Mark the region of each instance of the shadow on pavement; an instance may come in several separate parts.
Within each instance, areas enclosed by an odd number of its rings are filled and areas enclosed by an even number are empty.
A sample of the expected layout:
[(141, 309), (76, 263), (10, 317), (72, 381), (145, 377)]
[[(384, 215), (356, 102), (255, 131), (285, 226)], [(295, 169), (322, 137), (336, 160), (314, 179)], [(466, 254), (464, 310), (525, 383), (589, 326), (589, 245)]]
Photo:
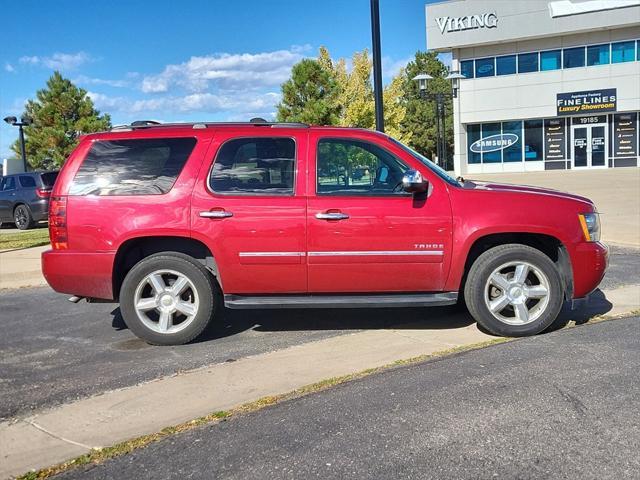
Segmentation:
[[(234, 335), (249, 330), (260, 332), (337, 330), (412, 329), (437, 330), (463, 328), (476, 322), (467, 311), (457, 306), (448, 307), (412, 308), (344, 309), (231, 310), (223, 308), (221, 317), (192, 343), (200, 343)], [(571, 320), (578, 324), (584, 324), (592, 317), (605, 314), (613, 308), (601, 290), (596, 290), (590, 297), (588, 302), (575, 310), (571, 310), (570, 304), (566, 302), (557, 320), (547, 331), (552, 331), (564, 328)], [(120, 312), (120, 308), (112, 310), (112, 328), (119, 330), (127, 329)]]

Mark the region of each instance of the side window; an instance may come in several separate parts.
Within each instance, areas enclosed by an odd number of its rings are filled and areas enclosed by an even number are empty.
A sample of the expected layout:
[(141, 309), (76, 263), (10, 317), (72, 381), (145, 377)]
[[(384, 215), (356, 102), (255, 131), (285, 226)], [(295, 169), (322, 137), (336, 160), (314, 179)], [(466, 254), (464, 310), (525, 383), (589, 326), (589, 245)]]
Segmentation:
[(32, 188), (36, 187), (36, 183), (34, 178), (30, 176), (20, 176), (19, 178), (19, 182), (22, 188)]
[(317, 182), (316, 191), (318, 195), (386, 195), (404, 193), (400, 187), (403, 174), (408, 168), (395, 156), (383, 149), (371, 143), (359, 140), (339, 139), (328, 139), (319, 140), (317, 148)]
[(14, 190), (15, 188), (15, 177), (6, 177), (3, 182), (2, 187), (2, 191), (7, 191)]
[(233, 194), (292, 195), (294, 190), (296, 148), (294, 139), (282, 137), (254, 137), (250, 138), (240, 138), (227, 141), (220, 148), (215, 159), (210, 175), (209, 184), (213, 192), (224, 194)]
[(101, 196), (124, 195), (150, 195), (167, 193), (172, 187), (196, 144), (196, 138), (157, 138), (151, 139), (117, 140), (113, 141), (95, 141), (76, 175), (70, 189), (70, 195), (97, 195)]

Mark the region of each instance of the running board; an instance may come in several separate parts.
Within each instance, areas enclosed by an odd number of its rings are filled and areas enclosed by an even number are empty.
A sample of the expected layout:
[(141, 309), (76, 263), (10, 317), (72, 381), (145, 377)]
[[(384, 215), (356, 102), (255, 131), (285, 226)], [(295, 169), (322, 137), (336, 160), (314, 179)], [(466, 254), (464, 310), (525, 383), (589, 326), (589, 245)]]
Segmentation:
[(271, 309), (294, 308), (349, 308), (414, 307), (441, 306), (456, 304), (458, 296), (458, 292), (441, 292), (439, 293), (399, 294), (336, 295), (291, 295), (285, 296), (281, 295), (267, 296), (245, 296), (229, 294), (224, 295), (224, 302), (226, 307), (232, 309)]

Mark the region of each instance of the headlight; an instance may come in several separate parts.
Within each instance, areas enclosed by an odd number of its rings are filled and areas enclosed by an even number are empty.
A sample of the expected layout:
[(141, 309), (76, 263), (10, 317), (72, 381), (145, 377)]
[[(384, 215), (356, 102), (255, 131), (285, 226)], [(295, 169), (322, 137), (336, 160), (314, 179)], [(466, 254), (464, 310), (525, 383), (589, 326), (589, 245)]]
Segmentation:
[(592, 242), (596, 242), (600, 240), (600, 222), (598, 213), (591, 213), (579, 214), (579, 219), (586, 242), (587, 241)]

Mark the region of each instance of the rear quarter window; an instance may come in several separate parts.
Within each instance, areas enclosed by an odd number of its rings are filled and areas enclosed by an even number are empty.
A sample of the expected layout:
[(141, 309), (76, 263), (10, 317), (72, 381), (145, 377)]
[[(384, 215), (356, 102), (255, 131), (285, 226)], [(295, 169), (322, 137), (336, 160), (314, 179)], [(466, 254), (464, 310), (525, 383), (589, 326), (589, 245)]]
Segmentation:
[(19, 176), (19, 182), (21, 187), (24, 188), (35, 188), (36, 186), (36, 182), (34, 178), (30, 176)]
[(172, 187), (196, 144), (196, 138), (175, 138), (157, 139), (140, 139), (105, 141), (95, 141), (76, 175), (70, 189), (70, 195), (97, 195), (101, 196), (118, 195), (150, 195), (167, 193)]
[(41, 175), (41, 179), (44, 186), (44, 187), (48, 188), (52, 188), (54, 185), (57, 178), (59, 172), (48, 172), (46, 173), (42, 173)]

